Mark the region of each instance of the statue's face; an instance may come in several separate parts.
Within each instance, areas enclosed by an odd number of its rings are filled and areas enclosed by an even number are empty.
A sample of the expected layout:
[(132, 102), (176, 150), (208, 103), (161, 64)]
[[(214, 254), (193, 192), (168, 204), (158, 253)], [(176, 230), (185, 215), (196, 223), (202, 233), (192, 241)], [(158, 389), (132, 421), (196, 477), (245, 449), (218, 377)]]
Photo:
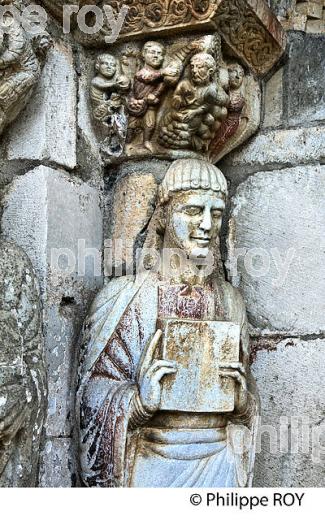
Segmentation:
[(217, 237), (221, 228), (223, 212), (225, 208), (225, 203), (216, 193), (211, 190), (203, 190), (199, 189), (175, 193), (169, 203), (167, 209), (167, 218), (165, 235), (165, 239), (167, 239), (168, 247), (181, 249), (189, 256), (205, 258), (213, 248)]
[(235, 88), (235, 89), (240, 87), (243, 81), (244, 76), (244, 72), (243, 68), (239, 65), (229, 69), (229, 83), (231, 88)]
[(159, 45), (150, 45), (150, 46), (143, 50), (143, 57), (146, 64), (156, 69), (160, 68), (163, 63), (164, 57), (164, 52), (163, 48)]
[(208, 84), (210, 80), (213, 72), (209, 63), (207, 63), (204, 59), (198, 58), (193, 58), (190, 63), (191, 73), (192, 79), (195, 84), (199, 85), (203, 85)]
[(115, 75), (117, 68), (116, 61), (114, 57), (109, 55), (105, 56), (103, 56), (100, 60), (98, 64), (98, 69), (101, 74), (105, 77), (107, 78), (111, 78)]

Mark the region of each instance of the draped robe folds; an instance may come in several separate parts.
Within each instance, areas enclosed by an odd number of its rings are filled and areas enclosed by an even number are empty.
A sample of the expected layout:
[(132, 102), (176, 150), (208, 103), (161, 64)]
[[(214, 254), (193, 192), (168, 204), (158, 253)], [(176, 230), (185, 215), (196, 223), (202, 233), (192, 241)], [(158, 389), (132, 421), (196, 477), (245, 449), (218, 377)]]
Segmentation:
[[(150, 421), (135, 428), (132, 419), (132, 400), (138, 394), (137, 373), (141, 357), (157, 328), (159, 279), (156, 274), (146, 273), (136, 277), (122, 277), (114, 280), (104, 287), (94, 302), (84, 328), (81, 349), (76, 409), (79, 434), (81, 476), (85, 485), (103, 487), (133, 486), (146, 487), (164, 487), (247, 486), (251, 484), (258, 413), (258, 403), (253, 382), (249, 376), (249, 395), (247, 412), (241, 416), (230, 415), (225, 428), (189, 428), (186, 423), (173, 428), (150, 427)], [(248, 370), (249, 351), (246, 314), (243, 302), (237, 290), (223, 280), (218, 279), (213, 290), (217, 319), (238, 323), (241, 328), (241, 359)]]

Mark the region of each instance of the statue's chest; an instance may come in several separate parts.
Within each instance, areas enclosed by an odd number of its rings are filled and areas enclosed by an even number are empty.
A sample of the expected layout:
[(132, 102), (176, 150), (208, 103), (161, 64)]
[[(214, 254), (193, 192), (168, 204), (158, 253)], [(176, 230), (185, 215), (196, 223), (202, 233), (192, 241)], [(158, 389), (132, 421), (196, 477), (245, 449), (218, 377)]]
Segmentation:
[(159, 286), (158, 301), (158, 317), (162, 319), (175, 318), (198, 320), (216, 320), (216, 315), (215, 295), (212, 287), (202, 287), (196, 286), (192, 287), (184, 285)]

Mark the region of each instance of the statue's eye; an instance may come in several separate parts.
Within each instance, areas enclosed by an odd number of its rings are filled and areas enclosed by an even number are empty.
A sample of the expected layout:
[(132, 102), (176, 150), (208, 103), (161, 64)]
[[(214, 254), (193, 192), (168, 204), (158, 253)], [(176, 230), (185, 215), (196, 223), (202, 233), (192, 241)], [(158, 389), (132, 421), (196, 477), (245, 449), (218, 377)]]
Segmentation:
[(199, 207), (193, 206), (191, 207), (186, 207), (184, 211), (187, 215), (192, 216), (200, 215), (202, 213), (202, 209)]
[(215, 218), (220, 218), (222, 215), (222, 211), (220, 210), (213, 210), (212, 213), (212, 217)]

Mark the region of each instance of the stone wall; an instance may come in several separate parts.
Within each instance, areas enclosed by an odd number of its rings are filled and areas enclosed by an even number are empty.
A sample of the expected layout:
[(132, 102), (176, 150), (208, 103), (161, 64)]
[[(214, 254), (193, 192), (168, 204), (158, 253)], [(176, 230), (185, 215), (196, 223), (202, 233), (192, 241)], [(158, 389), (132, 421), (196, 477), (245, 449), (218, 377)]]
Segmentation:
[[(230, 154), (220, 165), (230, 181), (232, 193), (228, 242), (228, 267), (231, 279), (242, 291), (246, 302), (253, 340), (252, 355), (252, 367), (261, 396), (262, 412), (262, 424), (274, 426), (277, 433), (277, 444), (271, 444), (269, 434), (263, 426), (260, 452), (257, 457), (255, 486), (323, 486), (325, 481), (324, 458), (313, 452), (312, 431), (316, 437), (324, 420), (325, 396), (320, 374), (325, 358), (324, 344), (325, 332), (325, 278), (324, 274), (325, 246), (324, 236), (325, 216), (324, 194), (325, 184), (325, 37), (290, 31), (288, 35), (287, 59), (274, 75), (264, 84), (264, 115), (261, 127), (257, 134), (240, 149)], [(311, 439), (302, 446), (303, 424), (307, 424), (306, 430)], [(280, 446), (280, 432), (284, 443)], [(298, 445), (294, 447), (297, 433)]]
[[(40, 282), (43, 307), (44, 329), (49, 385), (49, 401), (40, 468), (40, 486), (78, 486), (74, 441), (74, 405), (75, 374), (80, 328), (90, 303), (103, 282), (102, 267), (103, 239), (123, 238), (124, 219), (138, 223), (126, 238), (142, 245), (158, 185), (169, 162), (146, 161), (137, 166), (106, 168), (101, 163), (99, 148), (91, 123), (87, 89), (95, 54), (92, 50), (86, 51), (71, 39), (62, 37), (57, 23), (52, 21), (49, 29), (54, 41), (39, 83), (28, 106), (2, 139), (0, 180), (3, 196), (2, 232), (4, 237), (18, 243), (30, 257)], [(229, 234), (225, 233), (224, 250), (230, 280), (242, 290), (247, 306), (252, 336), (252, 366), (260, 390), (262, 405), (262, 422), (280, 428), (280, 417), (290, 418), (282, 428), (292, 431), (291, 417), (307, 418), (315, 428), (324, 420), (325, 398), (320, 370), (325, 361), (324, 280), (325, 244), (324, 234), (325, 216), (324, 196), (325, 180), (325, 40), (322, 36), (293, 31), (288, 33), (289, 40), (287, 56), (278, 69), (263, 85), (263, 122), (255, 136), (218, 164), (228, 178), (231, 194)], [(255, 486), (322, 486), (325, 481), (324, 463), (314, 462), (309, 454), (271, 453), (266, 435), (257, 458)], [(137, 198), (129, 182), (130, 173), (137, 188)], [(54, 260), (60, 262), (60, 275), (53, 268)]]

